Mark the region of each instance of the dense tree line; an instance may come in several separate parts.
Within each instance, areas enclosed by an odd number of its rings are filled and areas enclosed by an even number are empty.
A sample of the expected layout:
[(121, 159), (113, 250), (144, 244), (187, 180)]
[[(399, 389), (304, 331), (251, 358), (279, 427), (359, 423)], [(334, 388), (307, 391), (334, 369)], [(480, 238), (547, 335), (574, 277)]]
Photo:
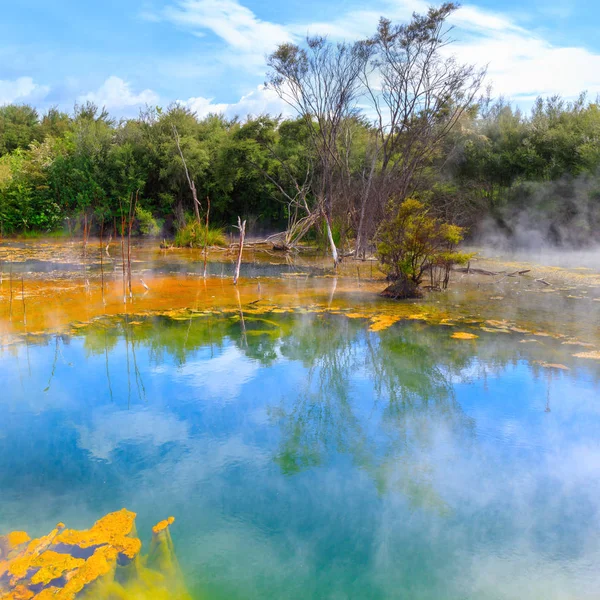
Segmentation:
[(353, 44), (334, 44), (323, 38), (310, 38), (301, 46), (282, 44), (269, 59), (268, 84), (294, 109), (294, 118), (266, 115), (242, 119), (211, 115), (201, 119), (184, 106), (148, 107), (135, 119), (117, 120), (91, 102), (77, 107), (69, 115), (54, 108), (41, 115), (31, 105), (0, 106), (0, 227), (3, 234), (64, 229), (77, 233), (85, 220), (94, 229), (115, 228), (133, 195), (146, 219), (153, 215), (159, 226), (141, 228), (169, 235), (206, 210), (210, 198), (211, 224), (235, 224), (238, 214), (249, 220), (249, 230), (285, 231), (277, 242), (290, 247), (311, 231), (321, 232), (336, 258), (339, 245), (363, 256), (374, 249), (384, 222), (391, 222), (406, 199), (419, 200), (436, 219), (468, 228), (471, 235), (491, 233), (531, 240), (531, 230), (546, 242), (576, 245), (592, 240), (600, 224), (600, 183), (596, 176), (600, 162), (600, 107), (583, 96), (571, 103), (557, 97), (537, 100), (530, 113), (524, 113), (504, 101), (481, 96), (485, 72), (458, 63), (441, 50), (451, 42), (445, 20), (457, 6), (445, 4), (400, 26), (383, 19), (373, 37)]

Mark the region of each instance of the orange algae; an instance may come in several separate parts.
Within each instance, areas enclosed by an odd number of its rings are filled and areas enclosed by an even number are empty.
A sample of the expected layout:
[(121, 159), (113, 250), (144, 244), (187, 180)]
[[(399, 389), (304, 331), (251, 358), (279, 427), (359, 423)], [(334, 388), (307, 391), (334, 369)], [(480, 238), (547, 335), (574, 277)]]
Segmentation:
[[(152, 600), (163, 599), (190, 600), (174, 555), (173, 545), (168, 528), (174, 521), (174, 516), (159, 522), (154, 528), (150, 555), (156, 558), (149, 565), (149, 557), (140, 557), (141, 541), (135, 537), (135, 513), (124, 509), (107, 515), (95, 523), (91, 529), (83, 531), (65, 529), (62, 523), (48, 535), (31, 541), (24, 547), (30, 537), (24, 532), (16, 532), (0, 538), (7, 559), (0, 561), (0, 570), (9, 577), (0, 577), (0, 600), (72, 600), (87, 598), (100, 598)], [(92, 553), (86, 558), (80, 558), (82, 550), (87, 548)], [(7, 553), (8, 539), (17, 544)]]
[(164, 531), (168, 527), (173, 524), (174, 520), (175, 521), (174, 517), (170, 516), (168, 519), (161, 521), (152, 528), (152, 531), (154, 535), (156, 535), (162, 531)]
[(19, 585), (6, 595), (0, 596), (0, 600), (29, 600), (34, 598), (34, 593), (26, 587)]
[(401, 316), (385, 315), (379, 315), (377, 316), (371, 317), (371, 324), (369, 328), (370, 331), (378, 332), (389, 328), (395, 323), (400, 320)]
[(67, 529), (56, 538), (56, 543), (79, 546), (81, 548), (87, 548), (108, 543), (131, 560), (139, 551), (141, 547), (140, 539), (128, 537), (133, 530), (136, 514), (123, 508), (121, 511), (110, 513), (95, 523), (91, 529), (84, 531), (79, 531)]
[(30, 567), (35, 568), (39, 567), (39, 570), (32, 576), (31, 581), (34, 584), (42, 583), (47, 584), (53, 580), (61, 576), (64, 572), (73, 570), (83, 565), (85, 560), (73, 557), (69, 554), (59, 553), (51, 550), (47, 550), (30, 562)]
[(11, 533), (6, 536), (7, 543), (8, 545), (8, 549), (12, 549), (18, 546), (31, 540), (30, 536), (24, 531), (16, 531)]
[(466, 332), (455, 332), (450, 336), (454, 339), (465, 340), (472, 340), (480, 337), (475, 334), (470, 333)]

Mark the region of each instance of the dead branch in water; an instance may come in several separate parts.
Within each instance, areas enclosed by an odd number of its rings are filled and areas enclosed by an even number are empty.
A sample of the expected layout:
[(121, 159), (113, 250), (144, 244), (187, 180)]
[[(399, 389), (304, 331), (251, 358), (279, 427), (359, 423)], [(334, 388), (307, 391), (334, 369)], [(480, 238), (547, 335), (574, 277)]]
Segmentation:
[[(104, 283), (103, 255), (103, 241), (104, 221), (104, 217), (102, 220), (100, 232), (100, 240), (99, 244), (100, 248), (100, 259), (101, 281), (101, 293), (103, 305), (105, 306)], [(107, 247), (108, 249), (108, 244)]]
[(119, 201), (120, 206), (121, 218), (121, 246), (122, 268), (122, 273), (123, 295), (123, 302), (126, 303), (126, 274), (125, 251), (124, 245), (125, 223), (125, 217), (122, 206), (121, 201)]
[(539, 278), (540, 279), (535, 279), (535, 281), (541, 283), (546, 286), (550, 286), (552, 285), (543, 279)]
[(238, 282), (243, 250), (245, 236), (246, 220), (242, 221), (238, 215), (238, 228), (240, 232), (239, 251), (236, 266), (233, 282), (236, 286)]
[(210, 199), (208, 195), (206, 199), (207, 200), (206, 223), (205, 237), (204, 244), (204, 259), (203, 278), (206, 279), (207, 277), (207, 247), (208, 237), (209, 225), (210, 203)]
[(128, 285), (130, 301), (132, 298), (132, 281), (131, 258), (131, 237), (133, 224), (135, 216), (135, 213), (139, 196), (139, 190), (137, 190), (135, 196), (135, 202), (133, 195), (131, 192), (129, 209), (128, 230), (127, 252), (128, 274)]
[(505, 272), (495, 272), (477, 268), (473, 268), (469, 266), (465, 268), (456, 268), (455, 270), (462, 273), (471, 274), (471, 273), (485, 275), (490, 276), (503, 275)]

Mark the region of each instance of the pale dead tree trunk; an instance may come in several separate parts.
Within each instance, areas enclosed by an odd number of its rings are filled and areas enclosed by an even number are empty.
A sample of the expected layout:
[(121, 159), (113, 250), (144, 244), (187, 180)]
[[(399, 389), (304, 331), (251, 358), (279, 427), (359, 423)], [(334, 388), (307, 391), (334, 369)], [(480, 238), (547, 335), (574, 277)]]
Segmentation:
[(205, 232), (204, 247), (203, 251), (204, 255), (204, 261), (203, 278), (206, 279), (207, 277), (207, 253), (208, 237), (209, 225), (210, 203), (210, 199), (208, 195), (206, 199), (207, 201), (207, 207), (205, 228)]
[(189, 173), (186, 160), (185, 159), (181, 148), (179, 136), (175, 125), (173, 125), (173, 130), (174, 136), (179, 153), (183, 164), (185, 173), (188, 183), (190, 189), (192, 193), (194, 209), (195, 216), (198, 224), (201, 225), (200, 208), (201, 206), (197, 196), (197, 192), (195, 184)]
[(139, 194), (139, 189), (135, 195), (135, 202), (133, 194), (131, 192), (129, 208), (128, 230), (127, 251), (127, 262), (128, 282), (129, 296), (131, 300), (133, 296), (132, 291), (132, 279), (131, 256), (131, 241), (132, 229), (137, 205)]
[(239, 249), (234, 276), (233, 283), (235, 285), (237, 285), (241, 265), (243, 248), (245, 236), (246, 220), (242, 221), (238, 215), (238, 228), (240, 232), (239, 241)]
[(329, 219), (326, 213), (325, 218), (325, 222), (328, 240), (330, 245), (334, 266), (336, 269), (339, 262), (337, 247), (334, 240)]
[(127, 301), (127, 293), (126, 295), (127, 283), (126, 271), (125, 252), (124, 240), (125, 232), (125, 217), (122, 206), (121, 200), (119, 200), (121, 216), (121, 247), (122, 269), (123, 298), (124, 305)]

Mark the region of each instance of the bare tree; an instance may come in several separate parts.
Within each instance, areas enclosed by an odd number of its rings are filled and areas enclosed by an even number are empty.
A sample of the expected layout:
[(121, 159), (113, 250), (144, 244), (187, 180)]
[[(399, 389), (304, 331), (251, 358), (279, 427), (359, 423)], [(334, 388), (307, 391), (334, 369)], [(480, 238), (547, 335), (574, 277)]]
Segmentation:
[(173, 132), (179, 154), (181, 158), (184, 168), (189, 187), (192, 194), (194, 205), (194, 210), (196, 219), (198, 224), (201, 224), (200, 210), (201, 206), (200, 202), (198, 199), (196, 187), (193, 179), (190, 175), (188, 170), (187, 163), (185, 159), (181, 148), (179, 135), (176, 127), (173, 124)]
[(335, 268), (339, 262), (338, 253), (331, 227), (335, 195), (343, 192), (349, 178), (344, 177), (345, 162), (340, 150), (340, 138), (345, 120), (356, 113), (356, 102), (361, 93), (360, 76), (369, 57), (369, 45), (363, 42), (348, 44), (332, 44), (322, 37), (307, 37), (305, 49), (293, 44), (283, 44), (267, 59), (270, 70), (267, 84), (307, 122), (312, 148), (317, 160), (317, 169), (311, 179), (311, 189), (317, 201), (316, 213), (324, 220)]
[(445, 3), (438, 8), (430, 8), (426, 15), (414, 14), (410, 24), (394, 25), (388, 20), (381, 18), (376, 35), (368, 41), (373, 52), (371, 61), (364, 64), (362, 79), (375, 114), (375, 134), (369, 153), (370, 166), (363, 181), (357, 230), (357, 254), (364, 256), (368, 241), (375, 232), (378, 219), (371, 219), (368, 224), (369, 212), (381, 213), (391, 196), (402, 202), (412, 191), (420, 172), (458, 122), (465, 111), (471, 107), (481, 87), (486, 71), (467, 64), (461, 64), (444, 50), (452, 41), (447, 19), (459, 6), (453, 3)]

